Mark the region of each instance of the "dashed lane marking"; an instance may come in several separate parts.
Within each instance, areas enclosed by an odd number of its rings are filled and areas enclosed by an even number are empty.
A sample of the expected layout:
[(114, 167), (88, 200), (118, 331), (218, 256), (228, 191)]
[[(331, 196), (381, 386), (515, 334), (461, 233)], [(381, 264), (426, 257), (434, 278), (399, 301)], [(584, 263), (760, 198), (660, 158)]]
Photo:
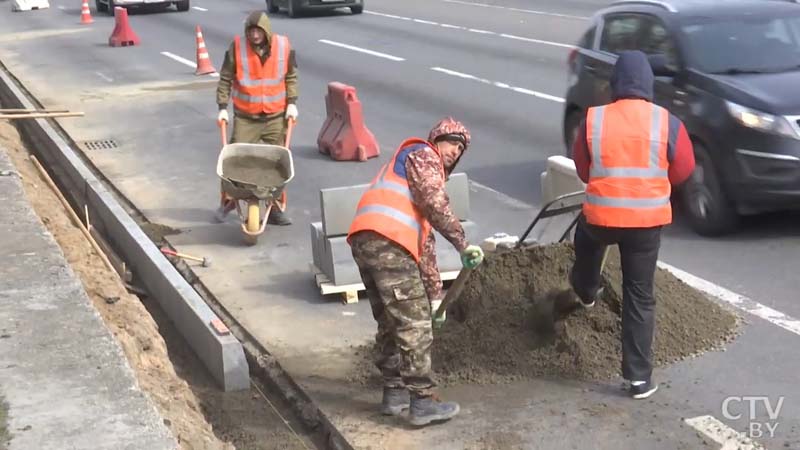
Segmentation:
[[(192, 61), (164, 50), (161, 54), (175, 61), (190, 67), (196, 70), (197, 66), (196, 63)], [(215, 77), (219, 77), (219, 73), (214, 73), (209, 76)]]
[(589, 17), (543, 11), (494, 5), (482, 3), (471, 2), (460, 0), (441, 0), (447, 3), (466, 5), (470, 6), (497, 9), (530, 14), (578, 20), (587, 20)]
[(358, 52), (394, 61), (405, 61), (405, 59), (403, 58), (367, 49), (338, 42), (325, 39), (320, 39), (319, 42), (325, 44), (347, 49)]
[(513, 40), (526, 42), (536, 44), (546, 45), (570, 49), (575, 47), (569, 44), (525, 37), (488, 30), (477, 29), (464, 26), (450, 24), (444, 23), (440, 23), (433, 21), (382, 13), (374, 11), (364, 11), (364, 13), (376, 16), (399, 20), (403, 20), (426, 25), (436, 26), (447, 29), (459, 30), (484, 35), (491, 35)]
[(440, 67), (432, 67), (431, 70), (460, 78), (478, 82), (519, 93), (558, 103), (564, 103), (565, 99), (537, 91), (525, 88), (513, 86), (502, 82), (489, 80), (472, 75)]

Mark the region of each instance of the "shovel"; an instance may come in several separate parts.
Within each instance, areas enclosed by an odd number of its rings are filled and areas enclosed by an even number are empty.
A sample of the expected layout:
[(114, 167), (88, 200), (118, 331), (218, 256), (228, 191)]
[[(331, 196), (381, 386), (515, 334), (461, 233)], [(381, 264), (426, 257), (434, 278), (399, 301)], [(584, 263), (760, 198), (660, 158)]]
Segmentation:
[(457, 300), (463, 290), (467, 280), (473, 271), (475, 269), (462, 268), (456, 278), (451, 285), (446, 294), (438, 309), (435, 311), (433, 319), (434, 327), (439, 328), (443, 325), (444, 321), (443, 317), (449, 304)]

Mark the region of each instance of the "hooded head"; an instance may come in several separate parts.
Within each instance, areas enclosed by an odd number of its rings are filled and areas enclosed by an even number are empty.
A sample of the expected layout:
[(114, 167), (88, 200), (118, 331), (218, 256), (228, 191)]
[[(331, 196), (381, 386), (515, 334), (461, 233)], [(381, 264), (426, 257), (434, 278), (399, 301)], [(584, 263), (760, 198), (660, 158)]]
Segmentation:
[(267, 14), (262, 11), (254, 11), (246, 18), (244, 26), (245, 35), (247, 36), (248, 32), (251, 27), (256, 27), (263, 31), (266, 37), (264, 45), (269, 47), (272, 34), (270, 21)]
[(625, 51), (621, 52), (614, 67), (610, 82), (612, 96), (613, 100), (626, 99), (642, 99), (653, 102), (653, 95), (654, 75), (651, 67), (646, 55), (640, 51), (636, 50), (634, 51)]

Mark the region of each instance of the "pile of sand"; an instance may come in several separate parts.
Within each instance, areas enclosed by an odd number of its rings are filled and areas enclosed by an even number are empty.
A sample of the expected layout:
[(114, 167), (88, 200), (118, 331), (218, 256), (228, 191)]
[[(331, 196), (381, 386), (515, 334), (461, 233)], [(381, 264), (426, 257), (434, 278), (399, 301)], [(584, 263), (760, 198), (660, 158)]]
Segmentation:
[[(571, 244), (554, 244), (492, 254), (470, 277), (459, 300), (449, 308), (445, 326), (435, 331), (432, 357), (437, 379), (443, 385), (467, 383), (498, 383), (527, 378), (552, 377), (585, 380), (605, 380), (621, 373), (621, 272), (618, 253), (614, 249), (609, 254), (605, 272), (605, 292), (594, 308), (588, 310), (578, 309), (566, 314), (555, 313), (558, 319), (555, 323), (543, 316), (544, 305), (552, 305), (554, 292), (567, 292), (570, 301), (574, 301), (568, 290), (567, 278), (574, 256)], [(657, 366), (668, 364), (718, 347), (734, 338), (739, 317), (665, 271), (659, 269), (656, 274), (656, 334), (654, 342), (654, 361)], [(355, 378), (376, 378), (377, 372), (370, 362), (372, 349), (360, 349), (363, 357)], [(542, 324), (550, 324), (550, 333), (543, 334)]]

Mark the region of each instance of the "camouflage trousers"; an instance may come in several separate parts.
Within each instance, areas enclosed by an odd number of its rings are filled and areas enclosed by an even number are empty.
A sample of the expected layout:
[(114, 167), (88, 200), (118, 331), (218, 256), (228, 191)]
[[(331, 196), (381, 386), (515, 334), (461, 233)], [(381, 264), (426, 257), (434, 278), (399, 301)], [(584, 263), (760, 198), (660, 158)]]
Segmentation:
[(360, 271), (378, 328), (376, 340), (380, 351), (375, 363), (381, 371), (386, 387), (407, 387), (410, 391), (423, 396), (431, 395), (436, 384), (433, 380), (431, 366), (431, 347), (433, 339), (430, 306), (417, 263), (405, 249), (375, 233), (361, 232), (354, 235), (351, 240), (352, 253)]

